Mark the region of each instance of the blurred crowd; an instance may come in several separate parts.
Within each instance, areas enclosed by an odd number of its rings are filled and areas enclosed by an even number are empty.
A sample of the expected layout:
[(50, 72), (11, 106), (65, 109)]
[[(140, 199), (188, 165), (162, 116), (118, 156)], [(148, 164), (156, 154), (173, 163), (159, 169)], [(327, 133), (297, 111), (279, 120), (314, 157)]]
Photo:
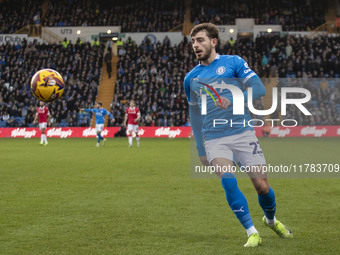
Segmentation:
[[(50, 1), (43, 18), (41, 6), (42, 0), (30, 0), (26, 1), (18, 0), (3, 0), (0, 4), (0, 22), (1, 28), (0, 33), (13, 33), (28, 24), (49, 26), (121, 26), (121, 32), (167, 32), (184, 23), (185, 1), (177, 0), (158, 1), (154, 0), (143, 0), (139, 1), (127, 0), (122, 2), (118, 0), (95, 0), (91, 1), (81, 0), (60, 0)], [(218, 0), (212, 0), (208, 2), (203, 0), (191, 1), (191, 21), (195, 24), (206, 22), (210, 22), (220, 25), (233, 25), (236, 18), (255, 18), (255, 24), (281, 24), (284, 31), (309, 31), (325, 23), (325, 14), (328, 6), (324, 2), (316, 0), (297, 1), (289, 0), (280, 1), (258, 0), (234, 0), (230, 1)]]
[(40, 24), (41, 14), (42, 14), (41, 5), (41, 1), (37, 0), (28, 0), (24, 2), (24, 4), (22, 0), (4, 0), (0, 2), (0, 34), (10, 34), (14, 33), (28, 24)]
[(226, 42), (219, 45), (218, 51), (224, 54), (239, 55), (244, 58), (252, 69), (262, 77), (272, 77), (277, 76), (281, 78), (293, 77), (302, 78), (336, 78), (340, 77), (340, 36), (328, 35), (330, 36), (320, 36), (312, 38), (297, 36), (287, 36), (281, 37), (278, 35), (272, 34), (257, 37), (254, 42), (250, 39), (241, 39), (234, 43)]
[[(98, 46), (80, 42), (55, 45), (41, 44), (37, 42), (28, 44), (25, 40), (22, 44), (14, 45), (0, 45), (0, 126), (32, 126), (37, 101), (31, 93), (29, 83), (32, 76), (36, 71), (42, 68), (51, 68), (61, 72), (67, 85), (62, 99), (48, 105), (51, 112), (53, 126), (90, 126), (91, 115), (80, 115), (79, 108), (93, 107), (96, 98), (105, 47), (102, 43)], [(306, 37), (292, 36), (281, 37), (273, 35), (266, 35), (257, 38), (255, 41), (244, 39), (231, 43), (223, 42), (218, 45), (217, 51), (222, 54), (232, 54), (241, 56), (247, 61), (250, 67), (263, 79), (279, 77), (279, 88), (283, 86), (304, 87), (312, 92), (312, 100), (305, 106), (313, 113), (312, 117), (302, 116), (295, 106), (289, 106), (285, 118), (298, 119), (300, 125), (340, 124), (340, 70), (339, 66), (340, 56), (340, 36), (321, 36), (311, 39)], [(182, 42), (177, 45), (172, 45), (169, 38), (165, 37), (164, 41), (153, 44), (147, 39), (139, 46), (130, 40), (118, 49), (119, 58), (117, 79), (115, 83), (115, 94), (110, 111), (116, 119), (115, 125), (120, 125), (123, 120), (126, 108), (130, 99), (135, 99), (142, 115), (141, 125), (150, 126), (181, 126), (190, 125), (188, 114), (188, 106), (183, 85), (184, 75), (197, 64), (189, 41), (184, 37)], [(255, 103), (255, 109), (264, 109), (262, 99), (257, 99)], [(263, 120), (263, 116), (252, 116)], [(275, 113), (272, 117), (279, 117)]]
[(92, 46), (88, 43), (49, 44), (49, 45), (36, 42), (28, 44), (25, 40), (22, 44), (12, 45), (8, 44), (0, 45), (0, 126), (8, 126), (12, 127), (21, 126), (32, 126), (35, 113), (38, 102), (32, 94), (30, 88), (30, 80), (34, 73), (43, 68), (51, 68), (57, 70), (63, 77), (66, 85), (63, 97), (55, 102), (48, 104), (52, 117), (52, 126), (89, 126), (90, 119), (81, 120), (85, 123), (79, 123), (78, 113), (80, 108), (91, 106), (95, 103), (103, 59), (103, 52), (104, 48), (101, 46)]
[(171, 45), (170, 40), (165, 37), (163, 43), (159, 42), (153, 46), (148, 39), (138, 46), (134, 44), (125, 44), (125, 51), (119, 56), (118, 69), (118, 75), (115, 87), (115, 93), (114, 100), (112, 104), (112, 114), (119, 120), (123, 119), (126, 105), (124, 103), (132, 98), (136, 100), (138, 106), (142, 114), (141, 123), (147, 126), (176, 126), (189, 125), (188, 116), (188, 107), (184, 90), (183, 82), (186, 72), (190, 71), (194, 66), (194, 56), (190, 45), (187, 40), (183, 40), (179, 45)]
[(266, 24), (281, 24), (284, 31), (310, 31), (325, 23), (325, 12), (327, 8), (327, 3), (321, 1), (315, 0), (300, 1), (288, 0), (281, 1), (259, 0), (255, 1), (251, 0), (234, 0), (230, 1), (216, 0), (212, 0), (208, 2), (203, 0), (196, 0), (192, 2), (191, 9), (191, 21), (195, 24), (206, 22), (211, 22), (217, 25), (235, 25), (235, 18), (254, 18), (257, 25)]
[[(320, 125), (319, 117), (325, 119), (330, 125), (340, 124), (339, 114), (340, 110), (339, 92), (340, 86), (340, 36), (320, 36), (313, 39), (297, 36), (288, 36), (282, 37), (275, 35), (266, 35), (257, 38), (254, 43), (251, 39), (243, 39), (231, 42), (225, 42), (218, 45), (217, 52), (224, 54), (238, 55), (244, 58), (252, 69), (262, 78), (269, 78), (278, 77), (284, 81), (300, 81), (298, 86), (304, 86), (311, 90), (313, 101), (307, 106), (316, 113), (314, 117), (302, 117), (295, 107), (288, 107), (288, 116), (294, 118), (295, 114), (299, 118), (300, 124), (311, 125)], [(166, 126), (189, 125), (186, 98), (183, 88), (183, 80), (186, 72), (190, 71), (197, 63), (191, 48), (191, 44), (185, 39), (178, 45), (174, 45), (166, 38), (163, 43), (152, 44), (147, 40), (138, 46), (133, 43), (126, 43), (120, 53), (118, 65), (118, 77), (115, 87), (115, 96), (110, 112), (120, 120), (123, 119), (127, 101), (131, 98), (135, 99), (142, 112), (142, 124), (149, 126)], [(326, 88), (319, 86), (320, 80), (315, 82), (317, 78), (328, 79), (330, 86)], [(254, 107), (259, 110), (264, 109), (262, 99), (254, 101)], [(263, 120), (264, 116), (252, 116)], [(280, 117), (276, 114), (274, 118)]]
[(138, 1), (128, 0), (124, 1), (112, 0), (97, 0), (93, 1), (75, 0), (61, 0), (57, 1), (51, 1), (46, 17), (44, 21), (44, 26), (121, 26), (121, 32), (166, 32), (183, 23), (184, 17), (184, 1), (178, 0), (161, 1), (153, 0), (144, 0)]
[[(340, 125), (340, 36), (329, 35), (327, 36), (319, 36), (312, 38), (297, 36), (286, 36), (282, 37), (272, 34), (257, 37), (255, 41), (248, 39), (242, 39), (233, 43), (227, 42), (223, 45), (219, 45), (219, 51), (223, 54), (234, 54), (239, 55), (246, 60), (251, 68), (262, 78), (266, 78), (265, 85), (271, 77), (280, 77), (278, 87), (286, 86), (297, 87), (303, 87), (311, 91), (312, 99), (306, 106), (312, 113), (312, 116), (303, 116), (296, 106), (289, 106), (287, 109), (287, 116), (281, 116), (285, 118), (297, 119), (300, 125)], [(259, 100), (255, 100), (255, 109), (263, 109), (263, 103)], [(270, 117), (279, 118), (277, 112)], [(255, 118), (263, 119), (263, 117), (253, 116)]]
[[(287, 105), (287, 116), (281, 116), (285, 119), (295, 119), (299, 125), (340, 125), (340, 79), (314, 78), (292, 78), (279, 79), (278, 88), (287, 87), (299, 87), (308, 89), (311, 93), (313, 99), (304, 105), (312, 115), (306, 116), (294, 105)], [(299, 95), (295, 93), (289, 93), (287, 98), (297, 98)], [(294, 123), (288, 121), (286, 125), (294, 125)], [(304, 94), (299, 96), (304, 97)]]

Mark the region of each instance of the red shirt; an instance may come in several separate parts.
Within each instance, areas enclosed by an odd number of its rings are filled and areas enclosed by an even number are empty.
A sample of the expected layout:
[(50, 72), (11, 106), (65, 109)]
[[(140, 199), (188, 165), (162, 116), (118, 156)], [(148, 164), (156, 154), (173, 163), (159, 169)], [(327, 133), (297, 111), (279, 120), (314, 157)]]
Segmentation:
[(39, 107), (37, 108), (37, 112), (39, 116), (39, 123), (46, 123), (47, 121), (47, 116), (49, 112), (48, 108), (45, 106), (41, 107)]
[(128, 124), (134, 125), (138, 125), (138, 121), (135, 122), (135, 120), (138, 116), (139, 111), (140, 112), (138, 108), (136, 107), (130, 108), (132, 107), (128, 107), (126, 110), (126, 114), (128, 114)]

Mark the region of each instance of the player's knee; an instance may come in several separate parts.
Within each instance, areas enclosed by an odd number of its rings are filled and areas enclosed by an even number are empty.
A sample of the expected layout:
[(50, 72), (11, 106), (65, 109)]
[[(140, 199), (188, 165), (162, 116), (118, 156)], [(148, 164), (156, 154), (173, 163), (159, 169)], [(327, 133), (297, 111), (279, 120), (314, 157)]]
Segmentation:
[(256, 184), (255, 188), (258, 194), (263, 195), (268, 193), (270, 188), (269, 184), (267, 183), (269, 182), (263, 181), (261, 182), (257, 185)]

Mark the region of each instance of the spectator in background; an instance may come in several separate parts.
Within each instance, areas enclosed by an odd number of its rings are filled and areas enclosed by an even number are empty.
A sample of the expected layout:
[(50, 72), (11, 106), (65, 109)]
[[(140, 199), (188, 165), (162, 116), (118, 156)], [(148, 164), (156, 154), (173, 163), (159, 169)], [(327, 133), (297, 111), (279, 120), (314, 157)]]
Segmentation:
[(100, 44), (97, 38), (96, 37), (92, 43), (92, 46), (99, 46)]
[(235, 43), (235, 40), (234, 42), (233, 38), (232, 36), (228, 42), (231, 48), (232, 47), (233, 47)]
[(293, 49), (289, 42), (288, 41), (286, 48), (285, 46), (286, 57), (290, 57), (293, 50)]
[(111, 61), (112, 59), (111, 48), (109, 49), (105, 55), (104, 59), (106, 63), (108, 75), (109, 75), (109, 79), (111, 78), (112, 66)]
[(69, 44), (70, 43), (66, 37), (65, 37), (62, 43), (62, 46), (65, 48), (67, 48)]
[(36, 35), (40, 34), (40, 13), (39, 11), (34, 15), (33, 20), (33, 21), (35, 29), (35, 33)]

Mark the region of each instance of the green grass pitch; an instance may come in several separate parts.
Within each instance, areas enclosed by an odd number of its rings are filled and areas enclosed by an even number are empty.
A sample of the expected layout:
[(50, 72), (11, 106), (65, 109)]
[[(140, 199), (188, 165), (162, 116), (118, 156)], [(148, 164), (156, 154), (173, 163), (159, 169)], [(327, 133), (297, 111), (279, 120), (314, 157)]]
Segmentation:
[[(263, 245), (254, 249), (247, 249), (242, 246), (246, 241), (246, 234), (227, 205), (223, 189), (217, 178), (190, 178), (190, 139), (142, 139), (140, 148), (133, 147), (129, 150), (127, 139), (109, 139), (105, 147), (95, 148), (96, 139), (49, 139), (48, 147), (39, 147), (39, 139), (0, 139), (0, 255), (15, 254), (72, 254), (161, 254), (286, 254), (340, 254), (339, 236), (340, 222), (340, 179), (300, 178), (272, 178), (271, 184), (277, 195), (277, 218), (292, 229), (295, 235), (295, 240), (281, 240), (269, 229), (262, 225), (261, 221), (263, 214), (257, 202), (257, 196), (249, 179), (239, 178), (239, 185), (248, 200), (251, 216), (263, 239)], [(330, 163), (339, 163), (340, 138), (290, 138), (278, 139), (270, 138), (259, 140), (268, 162), (276, 163), (283, 162), (288, 163), (292, 161), (306, 163), (319, 160)]]

